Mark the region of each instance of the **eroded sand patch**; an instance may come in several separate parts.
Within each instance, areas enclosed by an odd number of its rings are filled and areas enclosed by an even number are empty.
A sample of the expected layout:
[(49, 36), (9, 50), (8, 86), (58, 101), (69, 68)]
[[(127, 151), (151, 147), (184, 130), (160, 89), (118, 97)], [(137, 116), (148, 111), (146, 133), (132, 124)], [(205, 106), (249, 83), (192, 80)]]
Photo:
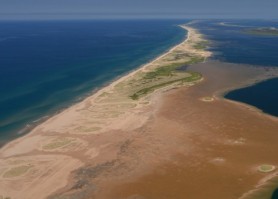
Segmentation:
[(267, 164), (262, 164), (264, 165), (260, 165), (258, 168), (258, 172), (259, 171), (263, 173), (268, 173), (274, 171), (276, 168), (276, 166)]
[(68, 174), (73, 170), (77, 168), (83, 164), (80, 161), (67, 156), (59, 155), (35, 155), (33, 156), (28, 156), (16, 157), (3, 160), (0, 160), (0, 170), (4, 170), (4, 172), (1, 172), (0, 181), (0, 192), (1, 194), (12, 198), (33, 199), (43, 198), (54, 191), (66, 185)]
[(54, 137), (45, 137), (45, 139), (41, 144), (41, 150), (44, 151), (55, 152), (53, 151), (59, 152), (76, 151), (84, 149), (86, 146), (87, 145), (85, 141), (77, 138), (69, 137), (58, 137), (52, 136)]
[(216, 165), (221, 165), (225, 163), (226, 161), (226, 159), (222, 157), (216, 157), (212, 159), (209, 161), (209, 162)]
[(204, 102), (212, 102), (216, 99), (213, 97), (206, 96), (206, 97), (201, 98), (200, 100)]
[(88, 150), (85, 152), (85, 155), (89, 157), (91, 159), (92, 159), (98, 156), (100, 152), (99, 150), (95, 148), (92, 148)]
[(247, 140), (245, 138), (241, 137), (237, 139), (230, 139), (225, 142), (226, 144), (231, 145), (242, 145), (246, 144)]
[(22, 176), (28, 172), (32, 167), (32, 165), (30, 164), (26, 165), (23, 165), (10, 168), (6, 171), (4, 173), (2, 176), (4, 178), (12, 178)]

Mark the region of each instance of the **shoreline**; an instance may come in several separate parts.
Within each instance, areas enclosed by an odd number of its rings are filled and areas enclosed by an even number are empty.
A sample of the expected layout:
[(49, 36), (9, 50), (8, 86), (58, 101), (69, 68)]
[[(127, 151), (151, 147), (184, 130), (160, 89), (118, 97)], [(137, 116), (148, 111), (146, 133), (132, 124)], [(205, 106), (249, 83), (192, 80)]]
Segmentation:
[(229, 99), (224, 96), (230, 92), (235, 91), (241, 89), (248, 88), (256, 85), (267, 81), (270, 80), (278, 78), (278, 75), (274, 76), (276, 77), (268, 77), (260, 79), (260, 78), (257, 79), (252, 83), (237, 87), (233, 88), (232, 88), (221, 94), (221, 98), (230, 102), (231, 103), (235, 103), (239, 105), (244, 106), (252, 110), (269, 117), (270, 119), (277, 120), (278, 122), (278, 116), (276, 116), (266, 112), (263, 110), (253, 105), (243, 102), (235, 100)]
[[(252, 80), (248, 83), (244, 83), (240, 85), (230, 88), (227, 89), (223, 91), (219, 91), (215, 96), (217, 98), (228, 101), (229, 103), (233, 103), (247, 108), (264, 116), (266, 116), (275, 121), (278, 121), (278, 117), (276, 116), (263, 111), (263, 110), (257, 107), (250, 104), (235, 100), (229, 99), (224, 96), (233, 91), (234, 91), (254, 86), (263, 82), (277, 78), (278, 78), (278, 73), (276, 76), (268, 77), (259, 77), (253, 80)], [(276, 73), (278, 72), (277, 70)], [(275, 69), (274, 67), (273, 69)]]
[(186, 29), (190, 27), (184, 28), (187, 26), (177, 25), (180, 27), (186, 30), (187, 32), (187, 37), (180, 43), (174, 46), (162, 54), (145, 64), (140, 65), (139, 67), (118, 77), (102, 86), (101, 88), (97, 89), (87, 96), (86, 95), (79, 101), (59, 111), (48, 116), (45, 116), (41, 118), (47, 117), (46, 119), (34, 126), (29, 133), (27, 133), (22, 136), (8, 142), (1, 147), (0, 146), (0, 150), (10, 143), (14, 141), (18, 140), (27, 135), (32, 134), (32, 132), (36, 130), (42, 124), (47, 122), (47, 121), (59, 116), (61, 114), (69, 109), (79, 105), (80, 104), (87, 100), (93, 100), (97, 97), (103, 92), (108, 91), (114, 87), (117, 84), (131, 77), (135, 74), (140, 71), (143, 71), (152, 64), (158, 60), (166, 56), (182, 45), (188, 41), (190, 37), (190, 32)]
[[(266, 81), (278, 78), (278, 72), (276, 68), (274, 67), (269, 69), (273, 70), (276, 74), (270, 73), (272, 75), (263, 75), (260, 77), (251, 80), (250, 82), (246, 83), (230, 88), (227, 89), (223, 91), (220, 91), (214, 96), (220, 99), (229, 103), (234, 104), (239, 107), (243, 107), (257, 114), (261, 117), (265, 117), (275, 122), (278, 122), (278, 116), (273, 115), (263, 111), (263, 110), (257, 107), (247, 103), (235, 100), (229, 99), (224, 96), (230, 92), (245, 88), (251, 87)], [(278, 179), (278, 172), (275, 165), (275, 168), (269, 172), (265, 172), (270, 174), (267, 175), (263, 178), (251, 189), (240, 196), (239, 199), (251, 199), (255, 198), (260, 197), (261, 192), (266, 192), (266, 196), (268, 194), (271, 199), (271, 190), (273, 191), (277, 190), (274, 181)], [(264, 190), (266, 189), (267, 191)], [(255, 195), (257, 194), (258, 196)]]
[[(264, 82), (270, 80), (277, 78), (278, 78), (278, 69), (275, 67), (267, 67), (269, 71), (265, 72), (264, 73), (264, 68), (257, 68), (262, 74), (255, 77), (239, 83), (236, 85), (226, 88), (225, 88), (214, 93), (213, 98), (218, 99), (224, 100), (228, 102), (236, 104), (247, 108), (265, 116), (267, 116), (271, 119), (276, 120), (278, 119), (278, 117), (265, 112), (257, 107), (247, 103), (226, 98), (225, 95), (233, 91), (240, 89), (251, 87)], [(232, 63), (224, 62), (212, 59), (207, 62), (211, 62), (232, 64), (234, 63)], [(255, 70), (254, 66), (247, 64), (234, 64), (236, 65), (253, 68)], [(192, 71), (194, 67), (193, 65), (192, 69)]]
[(156, 57), (152, 59), (148, 62), (140, 65), (134, 69), (119, 76), (109, 81), (98, 88), (95, 89), (81, 96), (77, 96), (78, 99), (74, 100), (75, 101), (67, 105), (63, 108), (52, 113), (48, 115), (43, 116), (27, 124), (16, 133), (21, 136), (18, 137), (9, 141), (8, 141), (1, 146), (0, 145), (0, 150), (6, 146), (6, 145), (23, 137), (31, 133), (39, 126), (44, 123), (48, 121), (50, 119), (62, 113), (68, 109), (79, 104), (86, 100), (86, 99), (91, 98), (112, 87), (121, 81), (122, 81), (128, 78), (133, 75), (137, 72), (147, 67), (156, 61), (162, 58), (168, 54), (170, 53), (188, 40), (189, 36), (189, 31), (181, 25), (176, 25), (183, 29), (187, 31), (186, 37), (180, 42), (169, 49), (165, 51)]
[[(246, 193), (263, 178), (274, 173), (264, 174), (260, 173), (255, 169), (262, 164), (267, 163), (277, 166), (278, 162), (271, 156), (272, 146), (276, 146), (275, 140), (278, 127), (276, 122), (269, 119), (266, 114), (254, 111), (247, 105), (242, 105), (235, 101), (231, 102), (220, 95), (221, 91), (248, 83), (264, 76), (260, 73), (264, 70), (243, 66), (237, 68), (235, 64), (216, 62), (201, 62), (197, 58), (197, 64), (188, 64), (188, 70), (203, 74), (199, 79), (187, 82), (183, 80), (194, 76), (187, 71), (181, 72), (171, 72), (169, 76), (156, 76), (159, 68), (169, 69), (169, 65), (177, 64), (182, 66), (187, 63), (192, 63), (192, 59), (201, 57), (205, 59), (213, 54), (205, 49), (195, 49), (195, 45), (204, 40), (202, 35), (194, 28), (184, 27), (188, 29), (188, 35), (185, 40), (150, 62), (110, 83), (93, 94), (50, 118), (33, 129), (32, 132), (9, 143), (0, 149), (0, 187), (2, 196), (15, 198), (25, 196), (21, 199), (43, 198), (56, 199), (64, 196), (77, 199), (93, 197), (101, 199), (122, 198), (145, 198), (149, 193), (152, 199), (160, 199), (164, 197), (181, 199), (186, 193), (191, 198), (203, 198), (209, 196), (213, 198), (227, 197), (227, 192)], [(131, 95), (145, 88), (159, 87), (135, 100), (131, 99)], [(216, 175), (218, 180), (208, 183), (202, 179), (215, 179)], [(213, 97), (215, 100), (199, 100), (206, 97)], [(265, 138), (261, 132), (269, 133)], [(199, 191), (202, 187), (207, 189), (203, 192)], [(151, 74), (156, 77), (146, 78)], [(166, 84), (170, 81), (175, 83)]]
[[(171, 48), (161, 55), (125, 75), (120, 77), (79, 102), (48, 118), (33, 129), (28, 133), (4, 145), (0, 150), (0, 186), (3, 186), (4, 190), (0, 190), (4, 196), (15, 198), (23, 193), (19, 190), (24, 188), (24, 194), (29, 195), (29, 199), (41, 196), (48, 196), (59, 189), (66, 186), (72, 177), (72, 172), (78, 169), (94, 159), (96, 165), (104, 157), (113, 155), (110, 150), (109, 145), (109, 140), (103, 143), (104, 146), (98, 146), (99, 142), (95, 142), (96, 138), (100, 136), (104, 137), (111, 132), (116, 132), (120, 133), (123, 129), (130, 131), (141, 128), (152, 116), (151, 108), (155, 102), (153, 99), (157, 94), (169, 89), (182, 86), (191, 86), (200, 80), (195, 80), (193, 74), (186, 72), (170, 72), (175, 74), (170, 76), (149, 79), (145, 76), (156, 72), (157, 68), (164, 67), (175, 64), (181, 65), (185, 63), (189, 64), (203, 58), (210, 56), (210, 53), (201, 49), (195, 49), (194, 45), (203, 40), (201, 36), (195, 29), (185, 26), (180, 26), (188, 31), (187, 37), (180, 43)], [(158, 88), (151, 91), (155, 94), (147, 94), (142, 96), (137, 100), (131, 99), (130, 95), (146, 86)], [(45, 172), (54, 173), (50, 175), (60, 175), (59, 181), (52, 185), (51, 180), (47, 178)], [(16, 184), (20, 184), (21, 188), (13, 189), (12, 180), (17, 180)], [(25, 178), (29, 178), (29, 181), (36, 186), (31, 188), (29, 184), (23, 183)], [(99, 156), (100, 151), (110, 151), (107, 155)], [(65, 170), (64, 162), (73, 162)], [(64, 160), (56, 164), (56, 159)], [(47, 191), (43, 191), (45, 186), (48, 187)], [(33, 171), (37, 173), (34, 179)], [(45, 183), (37, 183), (38, 180)], [(141, 113), (143, 109), (148, 110)], [(63, 173), (58, 171), (64, 169)], [(32, 192), (34, 196), (31, 197)]]
[(271, 69), (276, 70), (275, 73), (277, 73), (275, 76), (264, 76), (256, 78), (247, 83), (244, 83), (234, 87), (225, 89), (224, 91), (220, 91), (217, 93), (216, 93), (214, 97), (227, 101), (227, 102), (237, 104), (238, 106), (242, 106), (247, 108), (255, 112), (264, 116), (266, 116), (275, 121), (278, 121), (278, 117), (276, 116), (263, 111), (263, 110), (257, 107), (250, 104), (235, 100), (229, 99), (224, 96), (233, 91), (234, 91), (254, 86), (263, 82), (277, 78), (278, 78), (278, 74), (278, 70), (274, 68)]

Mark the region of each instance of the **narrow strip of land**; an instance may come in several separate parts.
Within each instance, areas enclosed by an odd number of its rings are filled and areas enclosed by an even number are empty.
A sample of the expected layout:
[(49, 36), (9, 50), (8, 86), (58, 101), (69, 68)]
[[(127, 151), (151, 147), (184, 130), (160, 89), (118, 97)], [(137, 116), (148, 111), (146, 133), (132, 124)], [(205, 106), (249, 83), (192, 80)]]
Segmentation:
[[(203, 37), (195, 29), (185, 26), (180, 26), (188, 31), (187, 39), (150, 63), (123, 77), (79, 103), (58, 114), (35, 128), (29, 134), (10, 143), (1, 149), (0, 154), (0, 196), (13, 198), (30, 199), (45, 198), (53, 193), (53, 197), (64, 194), (79, 198), (91, 193), (94, 187), (92, 183), (95, 177), (112, 165), (116, 164), (119, 153), (124, 152), (129, 144), (129, 137), (137, 130), (142, 128), (153, 116), (160, 94), (165, 91), (175, 88), (191, 86), (202, 80), (202, 75), (193, 71), (187, 72), (181, 69), (192, 64), (204, 61), (210, 54), (205, 48), (207, 44)], [(59, 194), (55, 195), (56, 190)]]
[(109, 199), (119, 198), (136, 199), (179, 199), (222, 198), (233, 199), (270, 198), (270, 192), (264, 190), (277, 186), (271, 182), (276, 180), (278, 161), (274, 154), (277, 150), (278, 128), (277, 118), (266, 115), (253, 107), (223, 99), (222, 94), (228, 90), (248, 85), (272, 77), (277, 77), (277, 68), (256, 68), (246, 65), (231, 64), (214, 61), (201, 63), (212, 54), (206, 50), (207, 41), (195, 29), (183, 26), (189, 32), (186, 40), (158, 58), (135, 71), (121, 78), (105, 88), (40, 125), (29, 134), (6, 145), (0, 152), (0, 192), (3, 197), (18, 198), (81, 199), (86, 198)]

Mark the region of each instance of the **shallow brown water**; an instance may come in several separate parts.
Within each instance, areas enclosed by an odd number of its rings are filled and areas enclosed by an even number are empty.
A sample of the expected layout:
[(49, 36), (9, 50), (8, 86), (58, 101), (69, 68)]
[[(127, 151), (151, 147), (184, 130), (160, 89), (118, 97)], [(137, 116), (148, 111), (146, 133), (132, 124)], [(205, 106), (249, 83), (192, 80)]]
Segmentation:
[[(152, 121), (147, 124), (142, 135), (133, 140), (131, 149), (137, 152), (140, 161), (138, 165), (144, 163), (145, 167), (129, 171), (129, 176), (104, 180), (100, 186), (106, 189), (100, 189), (94, 198), (111, 198), (116, 199), (120, 198), (157, 199), (201, 199), (205, 198), (210, 199), (222, 198), (231, 199), (239, 198), (245, 193), (255, 188), (262, 180), (275, 172), (268, 174), (258, 172), (257, 167), (262, 164), (269, 164), (278, 165), (278, 160), (276, 156), (278, 135), (278, 122), (277, 118), (265, 115), (247, 106), (219, 98), (212, 102), (205, 102), (199, 99), (208, 96), (213, 96), (230, 88), (249, 83), (266, 75), (264, 69), (258, 69), (248, 66), (241, 66), (216, 62), (211, 62), (204, 64), (200, 64), (188, 68), (201, 72), (204, 76), (204, 81), (192, 87), (173, 90), (164, 95), (162, 103)], [(273, 187), (267, 191), (264, 187), (264, 193), (259, 198), (268, 198)]]

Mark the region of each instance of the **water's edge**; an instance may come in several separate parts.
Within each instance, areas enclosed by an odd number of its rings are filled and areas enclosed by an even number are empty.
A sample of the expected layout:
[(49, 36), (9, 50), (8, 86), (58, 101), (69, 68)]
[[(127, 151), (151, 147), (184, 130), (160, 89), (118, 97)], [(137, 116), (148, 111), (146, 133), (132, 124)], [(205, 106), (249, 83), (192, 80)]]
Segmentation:
[(153, 61), (159, 57), (162, 56), (167, 53), (172, 49), (174, 48), (183, 42), (187, 39), (187, 33), (188, 33), (185, 29), (180, 27), (181, 30), (185, 32), (184, 37), (174, 43), (161, 53), (158, 54), (146, 62), (139, 65), (133, 69), (128, 71), (123, 74), (116, 77), (111, 80), (108, 81), (95, 89), (84, 94), (79, 96), (75, 96), (72, 100), (73, 101), (65, 104), (62, 104), (62, 108), (58, 106), (58, 109), (52, 113), (45, 115), (42, 116), (33, 121), (28, 123), (21, 129), (17, 132), (18, 136), (12, 139), (8, 140), (4, 142), (0, 142), (0, 148), (4, 147), (4, 146), (13, 141), (26, 135), (32, 131), (33, 129), (55, 116), (73, 106), (83, 101), (87, 98), (95, 94), (104, 88), (108, 86), (122, 78), (138, 70), (149, 63)]

